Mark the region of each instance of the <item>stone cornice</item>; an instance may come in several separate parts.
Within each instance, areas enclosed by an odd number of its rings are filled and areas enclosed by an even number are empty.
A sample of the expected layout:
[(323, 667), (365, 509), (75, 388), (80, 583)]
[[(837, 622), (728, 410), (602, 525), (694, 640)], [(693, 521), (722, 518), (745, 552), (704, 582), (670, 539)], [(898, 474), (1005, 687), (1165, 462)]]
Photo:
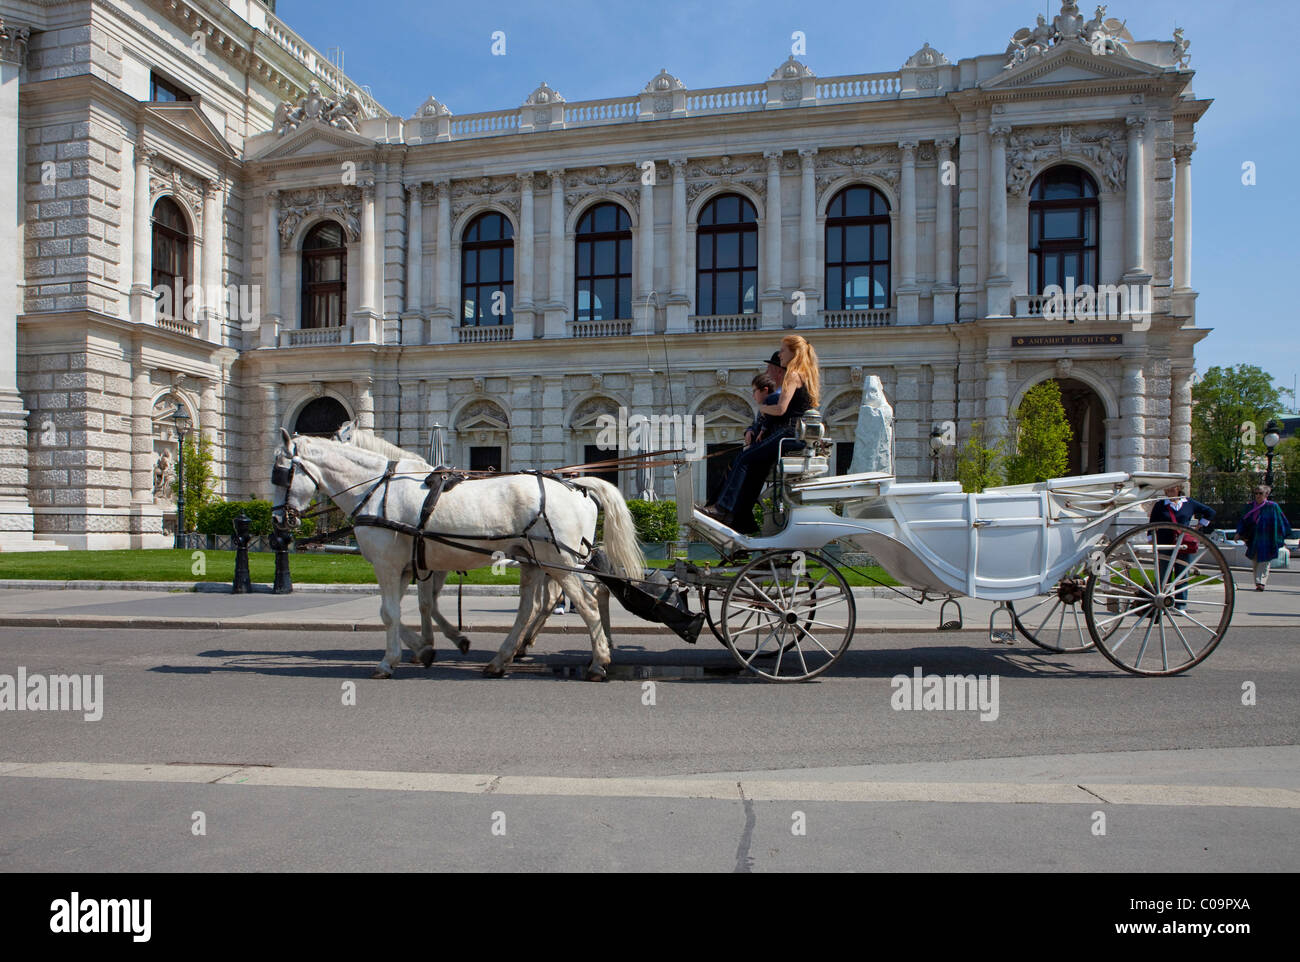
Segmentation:
[(30, 35), (30, 28), (12, 22), (6, 23), (4, 19), (0, 17), (0, 61), (15, 63), (21, 66), (26, 58), (28, 42)]

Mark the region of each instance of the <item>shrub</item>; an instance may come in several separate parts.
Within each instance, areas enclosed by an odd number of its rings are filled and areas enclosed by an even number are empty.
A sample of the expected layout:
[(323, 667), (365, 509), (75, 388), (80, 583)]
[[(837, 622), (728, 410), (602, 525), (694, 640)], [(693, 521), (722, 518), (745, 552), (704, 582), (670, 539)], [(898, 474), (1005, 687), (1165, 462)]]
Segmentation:
[(1050, 379), (1035, 386), (1026, 392), (1015, 413), (1019, 426), (1015, 453), (1006, 459), (1007, 484), (1035, 483), (1063, 476), (1068, 469), (1069, 459), (1068, 446), (1073, 434), (1063, 407), (1059, 383)]
[[(197, 529), (201, 533), (226, 536), (233, 536), (233, 520), (242, 510), (250, 519), (250, 533), (255, 536), (266, 536), (272, 532), (272, 506), (270, 501), (264, 500), (245, 501), (213, 501), (203, 506), (198, 512)], [(310, 535), (315, 530), (315, 519), (304, 518), (297, 534), (304, 537)]]
[(636, 499), (626, 501), (628, 508), (634, 520), (638, 539), (644, 543), (672, 542), (677, 540), (676, 502), (671, 500), (648, 501)]
[(978, 493), (1001, 482), (1001, 463), (1004, 439), (994, 439), (991, 444), (986, 442), (983, 421), (974, 421), (971, 433), (956, 457), (956, 477), (966, 493)]

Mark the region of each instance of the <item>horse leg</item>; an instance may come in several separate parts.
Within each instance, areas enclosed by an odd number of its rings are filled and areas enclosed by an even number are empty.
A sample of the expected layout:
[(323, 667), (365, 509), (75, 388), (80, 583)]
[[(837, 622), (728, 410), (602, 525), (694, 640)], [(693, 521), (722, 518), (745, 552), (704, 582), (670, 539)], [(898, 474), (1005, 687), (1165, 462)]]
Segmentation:
[(445, 585), (449, 572), (445, 571), (433, 571), (428, 579), (419, 583), (420, 608), (422, 620), (422, 632), (425, 643), (433, 645), (433, 624), (435, 623), (444, 636), (455, 644), (463, 655), (468, 654), (470, 647), (470, 639), (442, 616), (438, 608), (437, 599)]
[[(521, 607), (525, 600), (526, 585), (532, 585), (531, 589), (537, 597), (534, 617), (528, 622), (520, 636), (515, 653), (517, 658), (534, 645), (541, 629), (552, 612), (561, 594), (560, 586), (542, 570), (527, 576), (521, 571)], [(531, 566), (522, 566), (525, 570)]]
[(544, 611), (540, 610), (540, 602), (544, 600), (546, 593), (537, 580), (543, 576), (535, 566), (523, 565), (521, 569), (521, 580), (520, 607), (511, 630), (502, 644), (498, 652), (484, 669), (484, 675), (491, 677), (503, 677), (506, 669), (513, 659), (529, 627), (536, 619), (544, 620)]
[(408, 646), (416, 650), (414, 642), (419, 640), (414, 631), (401, 625), (401, 599), (410, 580), (409, 569), (400, 569), (396, 572), (389, 573), (376, 566), (380, 586), (381, 600), (380, 616), (386, 630), (386, 652), (378, 667), (371, 677), (376, 679), (391, 678), (401, 655), (401, 642), (406, 634)]
[(587, 626), (592, 638), (593, 659), (588, 668), (587, 681), (603, 681), (607, 679), (606, 666), (612, 661), (600, 607), (593, 592), (578, 575), (570, 572), (564, 572), (555, 576)]

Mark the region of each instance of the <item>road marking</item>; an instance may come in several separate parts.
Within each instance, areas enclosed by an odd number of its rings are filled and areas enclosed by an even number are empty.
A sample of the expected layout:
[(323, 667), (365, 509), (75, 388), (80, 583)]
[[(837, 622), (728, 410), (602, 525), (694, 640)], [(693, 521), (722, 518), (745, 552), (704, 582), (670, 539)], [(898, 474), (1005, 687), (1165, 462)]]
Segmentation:
[[(486, 794), (497, 796), (548, 796), (626, 798), (668, 798), (736, 801), (737, 780), (639, 777), (594, 778), (227, 766), (64, 762), (0, 763), (0, 778), (57, 778), (78, 780), (208, 784), (271, 787)], [(1283, 788), (1095, 783), (1091, 788), (1085, 784), (1015, 782), (790, 781), (740, 779), (742, 796), (757, 801), (990, 803), (997, 804), (1099, 804), (1098, 793), (1105, 791), (1106, 804), (1158, 806), (1300, 808), (1300, 791)]]

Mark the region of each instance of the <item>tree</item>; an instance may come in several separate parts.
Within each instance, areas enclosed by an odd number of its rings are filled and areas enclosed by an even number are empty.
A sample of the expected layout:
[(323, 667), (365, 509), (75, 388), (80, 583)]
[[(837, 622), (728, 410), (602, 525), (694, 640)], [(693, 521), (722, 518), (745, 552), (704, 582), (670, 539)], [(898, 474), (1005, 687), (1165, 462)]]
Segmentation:
[(971, 432), (956, 458), (956, 476), (964, 491), (970, 493), (982, 492), (985, 488), (1001, 483), (1001, 462), (1005, 443), (1004, 439), (995, 439), (989, 444), (984, 435), (984, 422), (976, 421), (971, 424)]
[(1069, 458), (1068, 445), (1074, 436), (1065, 413), (1059, 383), (1050, 379), (1031, 388), (1024, 396), (1015, 413), (1019, 426), (1015, 454), (1008, 458), (1006, 463), (1007, 483), (1012, 484), (1034, 483), (1062, 476), (1068, 471)]
[(1245, 364), (1227, 368), (1211, 367), (1193, 389), (1192, 431), (1193, 455), (1200, 467), (1229, 472), (1241, 471), (1253, 457), (1264, 453), (1263, 425), (1282, 409), (1281, 392), (1274, 386), (1272, 377), (1257, 366)]
[[(184, 474), (185, 494), (184, 531), (191, 531), (197, 526), (200, 509), (215, 499), (217, 483), (213, 466), (212, 445), (210, 438), (199, 433), (196, 442), (192, 437), (184, 447)], [(172, 483), (173, 495), (179, 495), (179, 479)]]

